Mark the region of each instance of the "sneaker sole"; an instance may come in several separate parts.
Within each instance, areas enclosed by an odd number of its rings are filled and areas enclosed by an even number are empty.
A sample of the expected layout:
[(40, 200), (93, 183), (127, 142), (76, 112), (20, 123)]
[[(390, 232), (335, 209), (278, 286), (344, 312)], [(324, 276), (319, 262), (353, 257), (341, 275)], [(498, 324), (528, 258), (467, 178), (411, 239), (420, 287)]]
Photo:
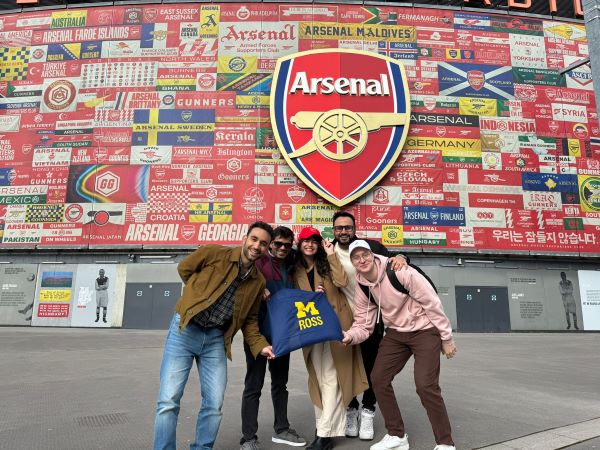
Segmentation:
[(410, 445), (401, 445), (388, 449), (391, 450), (408, 450), (410, 449)]
[(350, 438), (357, 438), (358, 436), (358, 434), (354, 435), (345, 434), (345, 437)]
[(374, 438), (374, 436), (368, 437), (359, 436), (359, 439), (363, 441), (372, 441)]
[(272, 442), (281, 444), (290, 445), (288, 446), (303, 447), (307, 445), (307, 443), (306, 442), (302, 443), (297, 443), (278, 438), (272, 437)]

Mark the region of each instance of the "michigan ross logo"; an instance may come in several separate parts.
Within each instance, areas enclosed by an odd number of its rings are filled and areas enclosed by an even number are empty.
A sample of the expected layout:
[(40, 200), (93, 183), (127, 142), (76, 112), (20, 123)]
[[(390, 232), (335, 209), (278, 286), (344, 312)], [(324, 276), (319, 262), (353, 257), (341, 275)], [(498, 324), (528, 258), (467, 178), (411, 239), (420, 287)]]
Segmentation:
[(286, 161), (300, 179), (316, 193), (337, 206), (348, 204), (368, 191), (384, 177), (399, 156), (408, 132), (410, 113), (410, 100), (404, 67), (395, 59), (367, 52), (341, 49), (324, 49), (299, 53), (279, 59), (274, 74), (271, 93), (271, 120), (276, 140)]
[(316, 307), (314, 302), (312, 301), (305, 304), (303, 302), (297, 301), (293, 303), (297, 309), (297, 314), (299, 330), (303, 330), (317, 326), (322, 326), (324, 323), (319, 311)]

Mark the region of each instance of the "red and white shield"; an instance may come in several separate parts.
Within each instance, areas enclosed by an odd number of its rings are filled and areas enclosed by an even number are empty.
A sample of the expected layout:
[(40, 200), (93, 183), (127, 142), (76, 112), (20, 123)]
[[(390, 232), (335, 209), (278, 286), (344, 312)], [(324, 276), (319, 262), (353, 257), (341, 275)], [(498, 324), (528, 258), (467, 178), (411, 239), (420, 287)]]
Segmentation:
[(287, 162), (301, 180), (319, 195), (337, 206), (342, 206), (356, 199), (372, 188), (388, 171), (399, 156), (407, 134), (410, 114), (410, 101), (404, 68), (397, 60), (369, 52), (338, 49), (324, 49), (299, 53), (279, 59), (273, 78), (271, 94), (271, 121), (279, 149)]
[(279, 219), (282, 220), (287, 221), (292, 219), (292, 205), (286, 204), (280, 206), (279, 211)]
[(181, 233), (182, 238), (186, 240), (190, 240), (191, 239), (195, 236), (196, 230), (195, 226), (193, 225), (183, 225)]
[(467, 72), (467, 80), (469, 84), (474, 90), (478, 91), (484, 87), (485, 83), (485, 73), (482, 71), (476, 70), (472, 70)]

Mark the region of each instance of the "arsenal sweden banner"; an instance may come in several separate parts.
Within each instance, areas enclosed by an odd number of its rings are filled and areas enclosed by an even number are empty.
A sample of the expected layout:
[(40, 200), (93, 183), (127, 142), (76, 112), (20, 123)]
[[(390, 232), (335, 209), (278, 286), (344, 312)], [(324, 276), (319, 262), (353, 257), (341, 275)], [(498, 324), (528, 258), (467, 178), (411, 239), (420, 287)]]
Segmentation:
[(272, 334), (272, 341), (273, 351), (277, 357), (285, 355), (297, 349), (317, 343), (329, 341), (342, 341), (343, 335), (338, 318), (324, 293), (306, 291), (294, 289), (281, 289), (267, 302), (268, 310), (268, 318)]

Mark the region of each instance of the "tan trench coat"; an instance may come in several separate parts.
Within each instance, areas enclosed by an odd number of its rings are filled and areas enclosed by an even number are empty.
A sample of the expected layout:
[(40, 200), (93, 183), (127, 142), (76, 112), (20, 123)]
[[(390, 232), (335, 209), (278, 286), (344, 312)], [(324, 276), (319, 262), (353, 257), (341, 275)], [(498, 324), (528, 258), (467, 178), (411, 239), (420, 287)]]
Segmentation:
[[(360, 350), (360, 346), (345, 346), (339, 342), (330, 342), (330, 347), (343, 397), (344, 404), (348, 406), (352, 398), (369, 388)], [(327, 297), (338, 317), (343, 331), (347, 330), (351, 327), (353, 320), (352, 312), (344, 294), (339, 288), (345, 286), (348, 282), (347, 276), (336, 254), (328, 255), (328, 259), (331, 269), (331, 278), (322, 278), (315, 269), (314, 280), (315, 287), (322, 283)], [(310, 358), (312, 346), (303, 348), (303, 354), (309, 377), (308, 382), (309, 395), (313, 404), (317, 407), (322, 409), (321, 391), (318, 384), (314, 367)], [(294, 282), (299, 289), (312, 291), (306, 271), (303, 267), (299, 266), (296, 270)]]

